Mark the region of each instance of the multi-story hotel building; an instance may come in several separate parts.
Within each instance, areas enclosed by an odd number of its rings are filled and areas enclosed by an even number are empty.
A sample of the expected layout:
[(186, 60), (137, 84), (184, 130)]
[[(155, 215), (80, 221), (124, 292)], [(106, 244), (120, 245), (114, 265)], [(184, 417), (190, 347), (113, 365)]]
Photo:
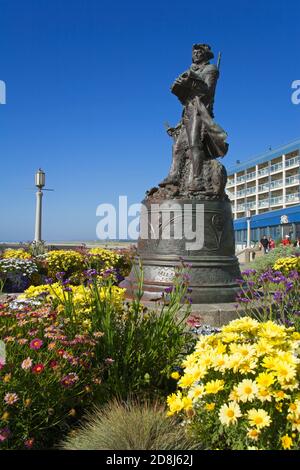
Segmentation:
[(267, 152), (253, 159), (237, 164), (233, 167), (227, 169), (228, 179), (226, 190), (232, 204), (236, 242), (242, 245), (247, 242), (247, 216), (251, 218), (251, 241), (256, 242), (264, 235), (271, 236), (275, 239), (280, 239), (288, 233), (292, 239), (300, 236), (300, 139), (289, 144)]

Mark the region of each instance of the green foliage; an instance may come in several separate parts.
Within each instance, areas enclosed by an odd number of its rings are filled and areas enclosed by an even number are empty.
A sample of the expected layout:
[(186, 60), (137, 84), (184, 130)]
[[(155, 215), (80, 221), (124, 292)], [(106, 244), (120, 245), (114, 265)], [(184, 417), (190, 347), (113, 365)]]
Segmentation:
[(260, 273), (264, 272), (273, 267), (277, 259), (287, 257), (293, 255), (297, 251), (294, 247), (290, 246), (278, 246), (265, 255), (256, 258), (257, 259), (250, 263), (248, 267), (250, 267)]
[(140, 403), (136, 401), (124, 403), (114, 400), (102, 409), (97, 408), (87, 415), (85, 421), (80, 428), (71, 432), (71, 434), (60, 447), (66, 450), (187, 450), (195, 448), (195, 442), (186, 433), (185, 429), (181, 426), (177, 418), (167, 418), (165, 408), (157, 403), (152, 404), (149, 402)]

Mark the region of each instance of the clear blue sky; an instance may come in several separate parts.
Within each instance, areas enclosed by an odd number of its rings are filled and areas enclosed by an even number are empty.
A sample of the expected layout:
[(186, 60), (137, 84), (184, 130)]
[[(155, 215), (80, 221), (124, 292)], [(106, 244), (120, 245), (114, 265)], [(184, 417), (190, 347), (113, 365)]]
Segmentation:
[(298, 0), (284, 0), (171, 1), (31, 0), (0, 0), (0, 78), (7, 84), (7, 105), (0, 105), (0, 240), (28, 240), (33, 239), (35, 195), (25, 188), (33, 187), (33, 174), (41, 166), (47, 173), (47, 186), (56, 190), (44, 195), (44, 240), (96, 239), (96, 206), (101, 203), (116, 203), (119, 195), (128, 195), (130, 203), (142, 201), (146, 189), (155, 185), (168, 173), (171, 157), (171, 141), (163, 127), (164, 120), (174, 124), (180, 119), (181, 105), (170, 92), (171, 82), (191, 64), (191, 45), (196, 42), (208, 42), (216, 53), (222, 51), (221, 73), (216, 95), (215, 116), (217, 121), (229, 134), (230, 151), (222, 162), (228, 167), (238, 159), (243, 160), (300, 137), (300, 107), (291, 103), (291, 82), (300, 78), (300, 5)]

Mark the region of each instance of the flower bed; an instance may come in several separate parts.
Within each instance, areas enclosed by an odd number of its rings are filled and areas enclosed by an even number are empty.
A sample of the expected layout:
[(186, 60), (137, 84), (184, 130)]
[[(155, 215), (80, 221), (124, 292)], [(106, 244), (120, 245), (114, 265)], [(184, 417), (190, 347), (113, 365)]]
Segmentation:
[(300, 408), (299, 385), (300, 373), (299, 368), (300, 358), (299, 354), (300, 334), (292, 329), (271, 321), (260, 323), (254, 319), (247, 317), (233, 321), (222, 328), (220, 333), (202, 337), (196, 345), (195, 351), (182, 362), (183, 372), (178, 381), (179, 390), (168, 397), (169, 415), (184, 413), (187, 426), (193, 430), (202, 445), (207, 449), (280, 449), (299, 448), (300, 440)]

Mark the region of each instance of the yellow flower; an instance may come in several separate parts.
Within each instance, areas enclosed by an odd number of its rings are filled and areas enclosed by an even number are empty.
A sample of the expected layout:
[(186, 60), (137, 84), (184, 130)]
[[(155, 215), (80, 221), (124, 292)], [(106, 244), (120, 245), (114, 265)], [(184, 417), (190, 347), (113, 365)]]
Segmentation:
[(1, 420), (5, 421), (9, 421), (8, 420), (10, 416), (9, 412), (4, 412), (1, 418)]
[(256, 397), (258, 391), (258, 387), (254, 381), (247, 379), (245, 379), (237, 385), (237, 393), (239, 398), (242, 402), (251, 401)]
[(229, 402), (229, 404), (224, 404), (221, 408), (219, 412), (219, 418), (222, 424), (228, 426), (231, 424), (235, 424), (236, 423), (238, 418), (242, 416), (242, 414), (240, 408), (238, 404), (234, 402)]
[(257, 366), (257, 361), (255, 360), (251, 360), (251, 359), (247, 361), (244, 361), (240, 364), (238, 369), (241, 374), (246, 374), (250, 373), (255, 374), (255, 370)]
[(281, 439), (282, 446), (284, 450), (290, 449), (293, 444), (292, 438), (290, 437), (286, 434), (287, 435), (284, 435)]
[(177, 372), (172, 372), (171, 374), (171, 378), (172, 378), (176, 380), (178, 380), (180, 376), (181, 375)]
[(262, 387), (266, 388), (270, 386), (274, 383), (275, 379), (273, 374), (269, 373), (262, 372), (257, 376), (256, 381), (259, 386)]
[(167, 403), (169, 407), (169, 410), (168, 415), (170, 416), (182, 410), (184, 405), (183, 405), (181, 392), (177, 392), (177, 394), (174, 393), (167, 397)]
[(206, 383), (205, 388), (206, 395), (207, 394), (215, 394), (224, 389), (224, 381), (222, 380), (217, 379)]
[(187, 388), (191, 386), (195, 381), (194, 376), (190, 374), (186, 374), (186, 372), (180, 379), (178, 383), (178, 387), (179, 386), (182, 388)]
[(203, 385), (196, 385), (190, 389), (188, 393), (188, 397), (195, 401), (202, 397), (204, 393), (205, 389)]
[(294, 379), (296, 375), (296, 370), (295, 366), (293, 366), (287, 363), (281, 362), (283, 361), (278, 361), (274, 366), (274, 372), (280, 382), (283, 381), (281, 380), (288, 381)]
[(215, 408), (215, 403), (206, 403), (205, 406), (206, 410), (211, 411), (213, 411)]
[(250, 429), (249, 428), (247, 435), (249, 438), (255, 441), (257, 441), (260, 434), (260, 431), (258, 429), (254, 428)]
[(259, 429), (270, 426), (271, 420), (270, 416), (268, 414), (265, 410), (261, 409), (253, 409), (255, 408), (248, 410), (248, 419), (250, 423), (251, 426), (255, 426)]
[(272, 396), (269, 389), (267, 388), (259, 387), (258, 394), (257, 392), (257, 397), (261, 402), (267, 401), (271, 402), (272, 400)]
[(193, 408), (193, 404), (191, 398), (189, 397), (183, 397), (182, 401), (183, 409), (187, 411)]
[(12, 377), (11, 373), (7, 373), (9, 374), (5, 374), (3, 378), (3, 382), (8, 383), (11, 379), (11, 375)]

